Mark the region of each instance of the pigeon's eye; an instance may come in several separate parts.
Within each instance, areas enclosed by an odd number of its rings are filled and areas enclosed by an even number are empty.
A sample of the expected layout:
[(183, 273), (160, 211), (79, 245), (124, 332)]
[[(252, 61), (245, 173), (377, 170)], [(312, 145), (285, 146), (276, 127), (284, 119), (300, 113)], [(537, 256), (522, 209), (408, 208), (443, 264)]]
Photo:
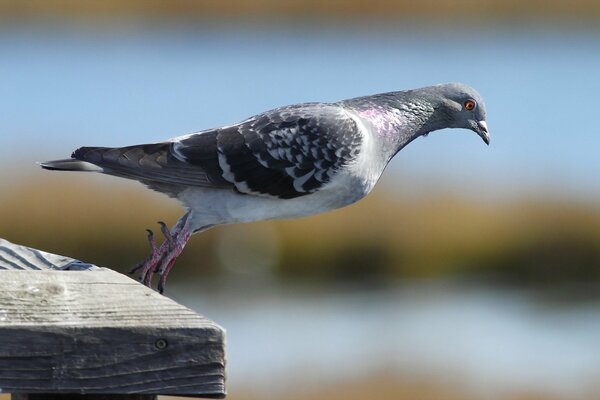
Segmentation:
[(470, 111), (474, 109), (476, 106), (476, 102), (473, 100), (468, 100), (464, 102), (464, 105), (465, 109)]

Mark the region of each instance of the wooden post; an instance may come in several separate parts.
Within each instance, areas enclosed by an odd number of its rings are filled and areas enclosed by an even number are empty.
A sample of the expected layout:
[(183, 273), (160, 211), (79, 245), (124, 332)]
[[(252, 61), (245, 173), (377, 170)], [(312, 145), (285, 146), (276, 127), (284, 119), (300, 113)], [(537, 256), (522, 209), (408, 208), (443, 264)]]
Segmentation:
[(221, 398), (225, 396), (225, 367), (224, 330), (208, 319), (119, 273), (71, 259), (16, 245), (0, 239), (0, 392), (13, 394), (12, 399), (144, 399), (153, 399), (158, 394), (182, 395)]

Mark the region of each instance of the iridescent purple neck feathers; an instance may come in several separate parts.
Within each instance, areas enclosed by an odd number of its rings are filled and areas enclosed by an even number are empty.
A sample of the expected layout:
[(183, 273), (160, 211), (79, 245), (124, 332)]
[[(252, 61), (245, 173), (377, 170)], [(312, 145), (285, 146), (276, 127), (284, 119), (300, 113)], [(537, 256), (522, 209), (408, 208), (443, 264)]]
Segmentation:
[(428, 132), (428, 120), (435, 110), (433, 106), (425, 102), (413, 101), (397, 101), (396, 93), (367, 97), (343, 102), (342, 106), (355, 112), (358, 116), (372, 124), (374, 137), (379, 138), (384, 151), (391, 157), (417, 137)]

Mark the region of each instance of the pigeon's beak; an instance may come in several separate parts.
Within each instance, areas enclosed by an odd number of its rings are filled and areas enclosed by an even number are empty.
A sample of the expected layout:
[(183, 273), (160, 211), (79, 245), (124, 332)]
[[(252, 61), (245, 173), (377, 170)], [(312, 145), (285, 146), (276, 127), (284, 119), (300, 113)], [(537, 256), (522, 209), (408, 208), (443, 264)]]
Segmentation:
[(475, 132), (481, 137), (486, 144), (487, 145), (489, 145), (490, 141), (489, 131), (488, 130), (487, 126), (486, 121), (482, 120), (481, 121), (477, 121), (474, 128)]

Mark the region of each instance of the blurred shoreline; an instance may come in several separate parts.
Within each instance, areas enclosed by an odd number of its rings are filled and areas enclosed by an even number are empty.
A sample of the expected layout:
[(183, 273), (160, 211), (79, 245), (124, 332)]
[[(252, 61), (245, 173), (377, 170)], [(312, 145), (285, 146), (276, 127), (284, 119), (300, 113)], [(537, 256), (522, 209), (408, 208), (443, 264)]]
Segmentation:
[(559, 18), (563, 21), (572, 19), (573, 24), (585, 20), (597, 20), (600, 16), (600, 3), (594, 1), (584, 0), (571, 1), (557, 0), (546, 1), (541, 4), (537, 2), (526, 2), (514, 0), (494, 0), (485, 2), (470, 0), (439, 1), (431, 0), (416, 2), (405, 0), (396, 1), (380, 0), (366, 2), (355, 0), (338, 1), (299, 0), (285, 1), (269, 0), (253, 1), (241, 0), (227, 1), (207, 0), (203, 1), (183, 0), (168, 0), (146, 1), (142, 0), (108, 1), (93, 0), (84, 2), (75, 0), (55, 1), (22, 1), (0, 0), (0, 15), (6, 17), (28, 17), (38, 15), (75, 17), (76, 18), (108, 18), (128, 16), (136, 16), (188, 19), (197, 17), (262, 20), (271, 18), (332, 20), (376, 18), (381, 22), (417, 18), (448, 20), (477, 21), (527, 19), (533, 18), (544, 19)]
[[(549, 198), (498, 200), (488, 202), (443, 194), (411, 198), (380, 188), (366, 199), (350, 207), (307, 218), (226, 226), (213, 229), (192, 240), (178, 262), (178, 267), (171, 278), (175, 281), (184, 276), (208, 276), (228, 274), (241, 278), (273, 276), (278, 279), (361, 282), (366, 285), (379, 285), (390, 281), (452, 276), (490, 280), (496, 284), (553, 286), (600, 281), (600, 208), (592, 202), (578, 202)], [(83, 176), (67, 175), (44, 180), (29, 178), (22, 183), (0, 192), (0, 237), (19, 243), (124, 271), (145, 256), (147, 249), (144, 231), (146, 227), (154, 228), (155, 219), (164, 219), (172, 224), (183, 211), (176, 202), (158, 194), (152, 194), (137, 183), (113, 180), (109, 177), (96, 177), (90, 182)]]

